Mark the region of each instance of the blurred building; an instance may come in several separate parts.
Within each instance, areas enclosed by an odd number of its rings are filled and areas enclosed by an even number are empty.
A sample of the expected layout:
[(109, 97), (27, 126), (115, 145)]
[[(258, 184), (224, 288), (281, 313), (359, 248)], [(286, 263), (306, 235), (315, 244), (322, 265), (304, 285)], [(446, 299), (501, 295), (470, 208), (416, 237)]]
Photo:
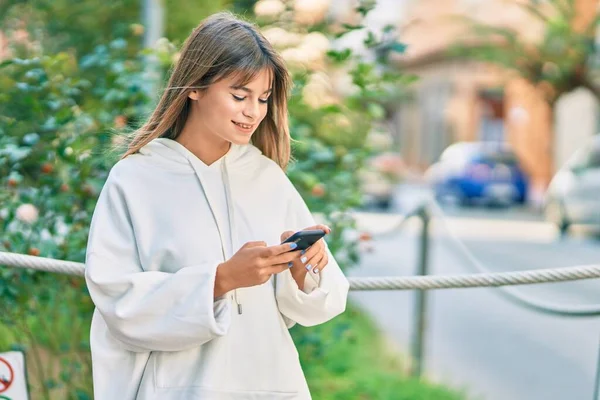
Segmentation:
[[(583, 145), (590, 136), (598, 132), (598, 105), (594, 97), (583, 88), (562, 97), (556, 105), (554, 115), (536, 90), (527, 82), (495, 66), (451, 57), (448, 51), (455, 42), (466, 37), (468, 27), (449, 15), (466, 15), (492, 25), (514, 28), (524, 40), (533, 42), (542, 37), (543, 29), (542, 24), (517, 5), (518, 0), (413, 0), (407, 5), (402, 31), (402, 41), (408, 45), (407, 52), (397, 60), (402, 69), (420, 76), (420, 81), (416, 84), (413, 98), (405, 104), (400, 105), (394, 117), (395, 134), (407, 163), (414, 167), (425, 168), (435, 161), (445, 147), (456, 141), (507, 141), (512, 145), (531, 179), (533, 202), (541, 196), (554, 173), (579, 146)], [(588, 24), (597, 12), (598, 0), (577, 0), (578, 15), (574, 22), (578, 27)], [(544, 8), (544, 1), (539, 1), (539, 6)]]

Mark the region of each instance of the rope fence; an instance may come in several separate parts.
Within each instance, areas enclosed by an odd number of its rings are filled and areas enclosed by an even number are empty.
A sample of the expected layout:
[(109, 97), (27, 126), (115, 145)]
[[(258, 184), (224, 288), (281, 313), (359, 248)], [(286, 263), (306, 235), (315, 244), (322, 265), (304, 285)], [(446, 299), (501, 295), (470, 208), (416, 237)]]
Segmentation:
[[(588, 265), (546, 269), (520, 271), (449, 275), (410, 276), (402, 277), (352, 277), (348, 278), (351, 290), (363, 291), (368, 290), (420, 290), (506, 286), (561, 282), (566, 281), (600, 278), (600, 265)], [(80, 276), (84, 276), (84, 264), (80, 263), (6, 252), (0, 252), (0, 265)]]
[[(348, 277), (351, 291), (412, 290), (422, 291), (426, 290), (493, 287), (498, 289), (498, 293), (513, 303), (541, 313), (570, 317), (579, 317), (600, 316), (600, 304), (578, 305), (566, 305), (546, 302), (524, 295), (510, 286), (565, 282), (600, 278), (600, 265), (588, 265), (506, 272), (488, 272), (454, 234), (443, 217), (443, 212), (435, 202), (427, 202), (416, 207), (385, 233), (373, 235), (379, 239), (388, 237), (403, 231), (408, 221), (415, 217), (424, 220), (433, 217), (441, 217), (442, 224), (455, 246), (452, 246), (458, 256), (464, 259), (464, 264), (474, 271), (470, 274), (394, 276), (390, 277)], [(0, 265), (79, 276), (84, 276), (84, 264), (80, 263), (6, 252), (0, 252)], [(431, 234), (425, 230), (426, 235)]]

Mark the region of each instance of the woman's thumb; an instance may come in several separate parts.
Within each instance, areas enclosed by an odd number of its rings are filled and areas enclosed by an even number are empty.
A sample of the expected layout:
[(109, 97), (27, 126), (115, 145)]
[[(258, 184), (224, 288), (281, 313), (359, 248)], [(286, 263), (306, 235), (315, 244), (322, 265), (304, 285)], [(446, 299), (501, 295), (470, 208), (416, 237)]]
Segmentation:
[(294, 234), (294, 231), (286, 231), (281, 234), (281, 242), (285, 241), (287, 239)]
[(263, 247), (267, 247), (266, 242), (262, 241), (251, 241), (253, 242), (248, 242), (243, 245), (242, 248), (246, 248)]

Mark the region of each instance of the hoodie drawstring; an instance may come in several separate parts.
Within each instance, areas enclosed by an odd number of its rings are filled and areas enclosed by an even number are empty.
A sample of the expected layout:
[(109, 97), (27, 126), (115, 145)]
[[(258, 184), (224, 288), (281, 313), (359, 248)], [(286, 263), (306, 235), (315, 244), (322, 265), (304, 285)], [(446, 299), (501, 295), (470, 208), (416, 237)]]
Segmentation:
[[(188, 151), (185, 147), (174, 140), (170, 139), (155, 139), (164, 145), (174, 150), (183, 155), (194, 171), (206, 200), (217, 229), (220, 239), (223, 262), (226, 262), (228, 258), (225, 246), (225, 240), (222, 229), (213, 207), (214, 202), (211, 201), (209, 196), (202, 181), (202, 176), (195, 162), (199, 162), (192, 153)], [(232, 196), (227, 166), (228, 157), (230, 153), (225, 154), (221, 164), (221, 175), (225, 191), (228, 214), (229, 218), (230, 238), (231, 252), (235, 247), (235, 245), (239, 242), (235, 225), (235, 220)], [(242, 306), (239, 293), (235, 288), (232, 300), (236, 302), (238, 314), (242, 314)]]
[[(227, 155), (225, 155), (221, 165), (221, 171), (223, 182), (225, 189), (226, 199), (229, 219), (230, 237), (231, 238), (230, 242), (232, 251), (237, 240), (234, 240), (234, 235), (236, 235), (233, 210), (232, 200), (230, 192), (230, 183), (226, 165), (227, 159)], [(217, 228), (220, 239), (223, 261), (226, 262), (228, 258), (226, 253), (225, 244), (225, 238), (211, 201), (203, 183), (200, 171), (196, 167), (190, 157), (186, 155), (187, 160), (192, 167), (199, 182)], [(236, 302), (238, 314), (242, 314), (242, 305), (239, 299), (238, 289), (234, 289), (234, 293), (233, 300)]]
[[(232, 252), (235, 244), (238, 243), (237, 236), (237, 232), (235, 223), (235, 219), (233, 203), (233, 199), (231, 193), (231, 187), (227, 167), (227, 155), (221, 165), (221, 171), (226, 198), (229, 219), (229, 223), (231, 242), (231, 246)], [(238, 314), (242, 315), (242, 305), (241, 300), (239, 300), (240, 295), (238, 289), (234, 289), (234, 299), (237, 306)]]

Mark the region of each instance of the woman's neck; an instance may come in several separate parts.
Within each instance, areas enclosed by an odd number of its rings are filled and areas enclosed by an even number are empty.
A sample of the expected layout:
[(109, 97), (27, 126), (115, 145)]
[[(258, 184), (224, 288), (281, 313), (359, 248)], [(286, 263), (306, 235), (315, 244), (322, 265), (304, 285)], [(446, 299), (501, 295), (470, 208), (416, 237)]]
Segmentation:
[(231, 143), (219, 137), (203, 131), (203, 127), (199, 124), (195, 123), (189, 118), (181, 132), (175, 140), (184, 146), (206, 165), (210, 165), (224, 156), (229, 151)]

